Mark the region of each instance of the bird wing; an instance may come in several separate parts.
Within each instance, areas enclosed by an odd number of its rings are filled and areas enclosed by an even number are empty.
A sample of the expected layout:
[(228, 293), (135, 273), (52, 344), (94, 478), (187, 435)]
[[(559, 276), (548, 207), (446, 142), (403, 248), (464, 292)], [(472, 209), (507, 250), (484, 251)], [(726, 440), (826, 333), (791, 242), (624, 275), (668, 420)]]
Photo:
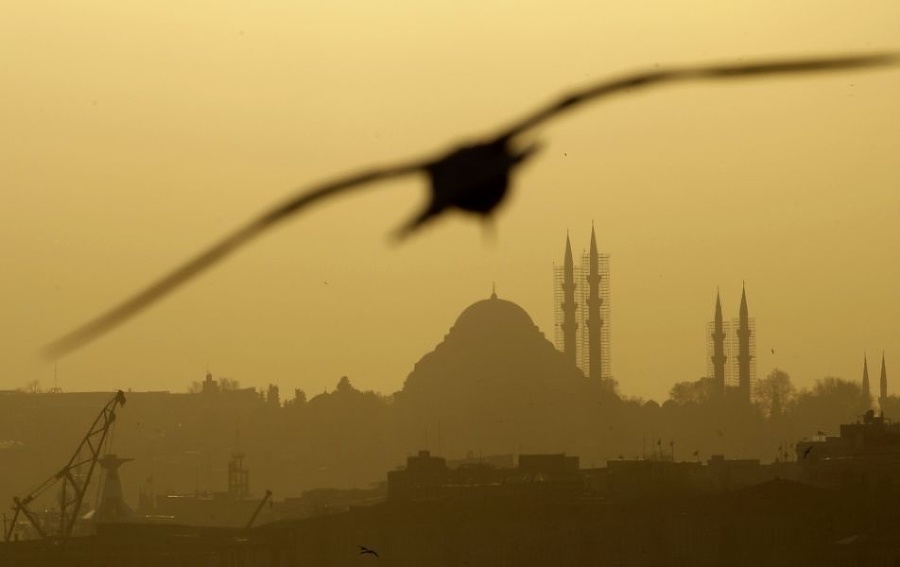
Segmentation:
[(797, 59), (782, 59), (734, 64), (690, 66), (678, 69), (660, 70), (632, 74), (599, 83), (569, 94), (527, 116), (500, 133), (499, 138), (509, 138), (519, 135), (564, 112), (582, 104), (616, 94), (668, 83), (707, 80), (723, 80), (764, 75), (795, 74), (853, 69), (854, 68), (894, 65), (900, 63), (900, 52), (875, 53), (875, 54)]
[[(47, 358), (55, 359), (103, 335), (145, 309), (276, 224), (294, 215), (307, 206), (325, 198), (379, 181), (422, 171), (431, 172), (442, 166), (452, 166), (446, 177), (456, 180), (439, 188), (432, 178), (432, 205), (413, 225), (418, 225), (466, 197), (472, 189), (472, 182), (481, 176), (478, 172), (457, 176), (459, 167), (452, 161), (467, 149), (464, 145), (432, 160), (414, 160), (390, 167), (371, 170), (314, 187), (291, 198), (258, 217), (128, 299), (78, 328), (47, 345), (42, 351)], [(728, 79), (761, 75), (795, 74), (895, 64), (900, 63), (900, 53), (877, 54), (822, 58), (778, 60), (732, 65), (711, 65), (633, 74), (601, 83), (564, 96), (556, 102), (539, 109), (492, 138), (469, 149), (478, 151), (491, 146), (502, 146), (513, 138), (576, 106), (618, 93), (670, 82)], [(485, 167), (495, 168), (500, 166), (511, 172), (517, 162), (509, 161), (510, 154), (498, 153), (495, 159), (487, 160)]]
[(128, 320), (260, 235), (286, 219), (295, 215), (307, 206), (327, 198), (380, 181), (403, 176), (423, 170), (433, 161), (425, 160), (414, 160), (394, 166), (375, 169), (352, 175), (305, 190), (260, 215), (247, 224), (233, 232), (129, 298), (109, 310), (49, 344), (43, 350), (44, 355), (51, 359), (56, 359), (90, 342)]

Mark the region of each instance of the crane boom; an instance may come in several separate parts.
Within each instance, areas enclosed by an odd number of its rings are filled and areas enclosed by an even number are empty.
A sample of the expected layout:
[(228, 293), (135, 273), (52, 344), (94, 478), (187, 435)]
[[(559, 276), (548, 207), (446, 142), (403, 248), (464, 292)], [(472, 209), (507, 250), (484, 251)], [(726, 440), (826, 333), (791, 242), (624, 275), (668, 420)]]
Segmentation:
[(115, 409), (126, 404), (125, 395), (120, 389), (111, 400), (104, 406), (79, 444), (73, 455), (65, 466), (24, 497), (13, 499), (14, 516), (5, 533), (6, 542), (11, 539), (16, 527), (16, 522), (20, 514), (30, 522), (40, 536), (44, 538), (53, 537), (46, 527), (27, 506), (35, 499), (57, 483), (61, 482), (60, 512), (59, 527), (57, 535), (61, 540), (67, 539), (72, 531), (93, 473), (100, 455), (106, 443), (109, 432), (116, 418)]
[(272, 495), (272, 491), (267, 489), (264, 497), (259, 504), (252, 515), (245, 527), (248, 531), (253, 525), (258, 515), (266, 503)]

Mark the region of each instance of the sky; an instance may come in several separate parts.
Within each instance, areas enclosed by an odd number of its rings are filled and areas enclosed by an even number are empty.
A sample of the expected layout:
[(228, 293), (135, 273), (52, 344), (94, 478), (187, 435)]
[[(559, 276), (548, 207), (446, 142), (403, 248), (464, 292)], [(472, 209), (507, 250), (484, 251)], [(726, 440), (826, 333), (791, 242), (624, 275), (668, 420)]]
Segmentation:
[(289, 399), (295, 387), (315, 396), (347, 375), (358, 389), (397, 392), (417, 360), (441, 341), (462, 309), (492, 292), (521, 305), (553, 340), (552, 263), (561, 262), (567, 230), (577, 251), (587, 247), (593, 222), (601, 251), (610, 254), (612, 371), (624, 395), (665, 400), (674, 381), (695, 380), (706, 373), (706, 327), (719, 289), (726, 318), (737, 317), (742, 281), (757, 328), (757, 376), (781, 367), (802, 388), (827, 375), (860, 379), (864, 352), (898, 370), (889, 391), (900, 392), (900, 303), (897, 299), (900, 232), (900, 69), (721, 83), (667, 86), (590, 105), (552, 122), (532, 136), (543, 148), (514, 178), (513, 195), (488, 227), (465, 215), (448, 216), (399, 245), (389, 234), (419, 210), (428, 194), (422, 178), (403, 179), (321, 205), (267, 234), (126, 325), (55, 363), (39, 357), (40, 347), (111, 306), (278, 200), (320, 180), (372, 165), (447, 149), (454, 143), (484, 135), (567, 90), (623, 72), (670, 65), (900, 49), (900, 4), (892, 0), (858, 2), (747, 0), (729, 2), (650, 0), (640, 2), (469, 0), (185, 2), (126, 3), (107, 1), (9, 1), (0, 6), (0, 166), (3, 202), (0, 217), (0, 389), (22, 388), (33, 382), (67, 391), (124, 389), (184, 391), (208, 372), (260, 388), (275, 382)]

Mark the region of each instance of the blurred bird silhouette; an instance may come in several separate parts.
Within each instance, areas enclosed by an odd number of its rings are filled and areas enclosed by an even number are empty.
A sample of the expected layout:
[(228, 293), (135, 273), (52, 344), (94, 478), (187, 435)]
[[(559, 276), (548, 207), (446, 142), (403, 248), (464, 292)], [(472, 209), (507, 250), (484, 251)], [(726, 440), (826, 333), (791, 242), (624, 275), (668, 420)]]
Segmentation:
[(126, 321), (258, 236), (317, 202), (356, 189), (391, 179), (424, 173), (429, 180), (430, 200), (424, 209), (398, 230), (397, 237), (405, 237), (447, 211), (458, 210), (475, 214), (487, 220), (508, 196), (513, 171), (535, 153), (537, 145), (521, 145), (520, 137), (543, 123), (583, 104), (616, 94), (668, 83), (810, 73), (900, 64), (900, 53), (881, 53), (862, 55), (764, 61), (729, 65), (702, 65), (632, 74), (577, 90), (538, 110), (483, 141), (460, 146), (434, 156), (411, 160), (350, 175), (306, 189), (260, 215), (127, 300), (44, 347), (45, 357), (56, 359), (90, 342)]
[(365, 546), (359, 545), (360, 550), (359, 553), (360, 555), (367, 554), (373, 555), (374, 557), (378, 558), (380, 557), (378, 553), (374, 550)]

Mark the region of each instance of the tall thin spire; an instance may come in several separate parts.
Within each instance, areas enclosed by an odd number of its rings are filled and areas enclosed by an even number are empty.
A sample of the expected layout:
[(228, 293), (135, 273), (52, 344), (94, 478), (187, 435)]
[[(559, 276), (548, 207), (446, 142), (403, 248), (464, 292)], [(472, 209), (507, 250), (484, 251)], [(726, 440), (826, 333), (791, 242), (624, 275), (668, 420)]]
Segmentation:
[(725, 354), (725, 335), (720, 296), (719, 292), (717, 288), (715, 311), (712, 337), (713, 343), (713, 354), (711, 358), (713, 365), (716, 395), (724, 395), (725, 391), (725, 370), (727, 358)]
[(742, 320), (749, 320), (749, 315), (747, 302), (746, 295), (746, 291), (745, 282), (742, 282), (742, 294), (740, 306), (740, 316)]
[(870, 390), (870, 386), (868, 370), (867, 365), (867, 356), (864, 352), (864, 362), (862, 384), (862, 395), (865, 400), (869, 401), (871, 397)]
[(888, 395), (887, 390), (887, 377), (885, 361), (884, 352), (883, 350), (882, 357), (881, 369), (880, 378), (880, 405), (883, 413), (884, 404), (887, 399)]
[(602, 376), (602, 362), (601, 335), (603, 322), (601, 316), (600, 279), (599, 266), (599, 254), (596, 241), (595, 231), (592, 223), (589, 258), (589, 272), (586, 278), (589, 286), (589, 293), (587, 303), (588, 311), (587, 326), (588, 334), (589, 378), (600, 380)]
[(739, 389), (743, 398), (749, 402), (751, 395), (751, 361), (752, 357), (751, 348), (751, 332), (748, 307), (747, 303), (745, 285), (742, 284), (742, 294), (740, 306), (739, 324), (737, 332), (739, 344), (739, 351), (737, 357), (738, 367)]
[(563, 295), (563, 301), (561, 305), (563, 320), (561, 325), (563, 334), (563, 350), (567, 359), (576, 364), (577, 327), (576, 316), (577, 306), (575, 300), (575, 289), (574, 264), (569, 236), (567, 232), (564, 262), (564, 276), (562, 285)]

